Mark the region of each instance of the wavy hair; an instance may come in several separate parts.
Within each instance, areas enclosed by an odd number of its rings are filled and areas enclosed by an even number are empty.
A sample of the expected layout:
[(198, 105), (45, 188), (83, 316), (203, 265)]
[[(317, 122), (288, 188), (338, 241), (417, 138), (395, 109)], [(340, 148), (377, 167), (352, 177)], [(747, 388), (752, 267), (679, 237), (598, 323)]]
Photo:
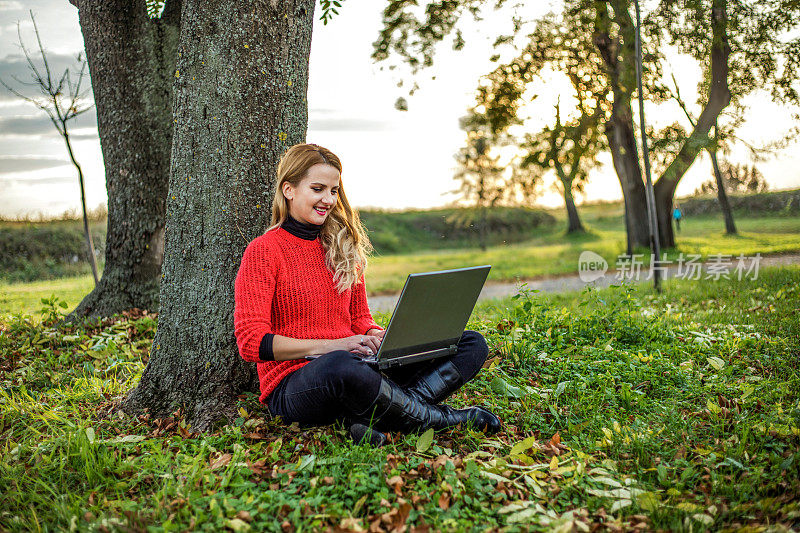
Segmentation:
[(338, 293), (341, 293), (356, 284), (366, 269), (368, 256), (373, 249), (357, 212), (349, 204), (341, 180), (342, 166), (338, 157), (328, 149), (314, 144), (297, 144), (288, 149), (281, 158), (277, 171), (277, 183), (272, 208), (271, 225), (267, 231), (280, 226), (289, 216), (289, 204), (283, 193), (283, 184), (287, 182), (296, 188), (305, 177), (312, 166), (319, 164), (325, 164), (333, 167), (339, 172), (340, 180), (337, 200), (321, 228), (320, 238), (325, 254), (326, 265), (333, 274)]

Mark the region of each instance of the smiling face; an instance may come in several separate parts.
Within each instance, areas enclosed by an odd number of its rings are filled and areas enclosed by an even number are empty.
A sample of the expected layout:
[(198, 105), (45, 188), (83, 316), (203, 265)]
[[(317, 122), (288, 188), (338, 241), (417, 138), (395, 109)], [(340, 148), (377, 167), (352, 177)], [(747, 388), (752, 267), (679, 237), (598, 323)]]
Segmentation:
[(320, 225), (324, 223), (330, 212), (337, 203), (340, 181), (339, 171), (331, 165), (323, 164), (316, 164), (309, 168), (304, 178), (295, 187), (288, 182), (283, 183), (282, 192), (289, 206), (289, 214), (298, 221), (303, 223)]

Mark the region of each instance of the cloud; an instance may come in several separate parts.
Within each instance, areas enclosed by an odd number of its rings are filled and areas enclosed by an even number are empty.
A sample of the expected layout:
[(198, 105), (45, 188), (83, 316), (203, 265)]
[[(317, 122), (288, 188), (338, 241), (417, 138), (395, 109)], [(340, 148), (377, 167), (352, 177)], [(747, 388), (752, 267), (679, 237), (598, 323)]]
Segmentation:
[[(19, 136), (35, 135), (58, 136), (55, 127), (49, 118), (43, 111), (36, 115), (12, 116), (0, 116), (0, 136), (6, 136), (10, 135)], [(96, 111), (92, 109), (67, 122), (69, 130), (88, 128), (96, 129)], [(81, 132), (73, 136), (77, 138), (87, 138), (88, 132)]]
[(385, 121), (359, 118), (325, 118), (321, 119), (312, 117), (309, 121), (309, 129), (316, 131), (380, 131), (388, 129), (389, 123)]
[(0, 156), (0, 174), (5, 174), (21, 172), (25, 172), (50, 168), (58, 167), (69, 164), (69, 161), (63, 159), (50, 157), (43, 157), (39, 156), (29, 157)]
[(0, 11), (16, 11), (23, 10), (23, 6), (21, 2), (9, 0), (0, 0)]
[(0, 185), (10, 185), (33, 186), (47, 185), (68, 184), (73, 184), (78, 185), (77, 175), (72, 177), (62, 176), (34, 176), (22, 178), (18, 176), (14, 177), (5, 177), (0, 174)]

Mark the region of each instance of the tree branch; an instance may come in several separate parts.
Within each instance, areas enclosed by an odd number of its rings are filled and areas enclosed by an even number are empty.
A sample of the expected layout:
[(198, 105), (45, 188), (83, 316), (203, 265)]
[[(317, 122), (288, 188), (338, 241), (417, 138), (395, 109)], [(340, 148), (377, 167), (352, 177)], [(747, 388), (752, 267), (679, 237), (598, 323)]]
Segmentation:
[(656, 189), (660, 190), (666, 187), (673, 191), (700, 151), (705, 148), (708, 142), (708, 133), (722, 111), (730, 103), (731, 95), (728, 85), (728, 73), (729, 69), (728, 60), (730, 52), (727, 37), (727, 0), (713, 0), (711, 12), (712, 35), (711, 54), (711, 81), (708, 102), (701, 113), (693, 130), (682, 146), (678, 154), (655, 184)]

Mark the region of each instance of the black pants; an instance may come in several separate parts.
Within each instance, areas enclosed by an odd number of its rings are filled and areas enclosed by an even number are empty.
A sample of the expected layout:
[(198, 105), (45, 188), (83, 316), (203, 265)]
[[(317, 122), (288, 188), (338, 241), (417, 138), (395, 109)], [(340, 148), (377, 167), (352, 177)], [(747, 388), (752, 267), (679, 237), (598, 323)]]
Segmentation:
[[(274, 415), (279, 415), (285, 422), (297, 422), (304, 426), (326, 425), (366, 412), (377, 398), (382, 376), (380, 372), (363, 361), (361, 356), (345, 351), (334, 351), (321, 356), (284, 378), (267, 399), (269, 411)], [(401, 387), (408, 387), (416, 383), (417, 376), (449, 359), (455, 364), (464, 383), (475, 377), (487, 358), (488, 350), (486, 342), (481, 334), (469, 330), (464, 332), (458, 344), (457, 353), (447, 357), (407, 365), (382, 371), (386, 376)]]

